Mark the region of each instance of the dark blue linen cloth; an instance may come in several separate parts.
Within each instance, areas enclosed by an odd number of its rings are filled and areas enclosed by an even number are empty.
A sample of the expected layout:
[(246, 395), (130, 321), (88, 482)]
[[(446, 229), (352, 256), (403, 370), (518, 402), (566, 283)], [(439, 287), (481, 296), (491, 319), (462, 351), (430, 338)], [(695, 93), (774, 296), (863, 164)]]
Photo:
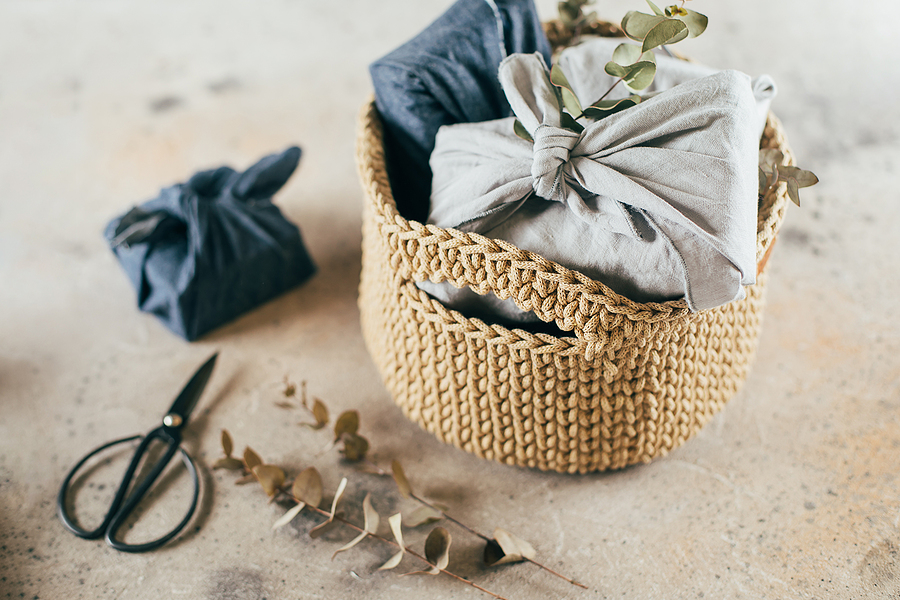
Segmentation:
[(371, 65), (370, 71), (375, 91), (376, 105), (384, 125), (387, 169), (398, 210), (407, 218), (423, 221), (427, 218), (431, 185), (431, 172), (428, 161), (434, 146), (437, 130), (443, 125), (485, 121), (511, 116), (511, 110), (498, 80), (498, 66), (511, 53), (541, 53), (549, 65), (551, 58), (551, 50), (532, 0), (459, 0), (419, 35)]
[(304, 281), (314, 272), (315, 268), (305, 248), (298, 228), (284, 217), (270, 199), (286, 182), (297, 167), (301, 152), (296, 146), (277, 154), (267, 156), (241, 174), (226, 166), (196, 173), (187, 182), (162, 189), (158, 196), (109, 223), (104, 234), (136, 290), (139, 309), (156, 315), (171, 331), (190, 341)]

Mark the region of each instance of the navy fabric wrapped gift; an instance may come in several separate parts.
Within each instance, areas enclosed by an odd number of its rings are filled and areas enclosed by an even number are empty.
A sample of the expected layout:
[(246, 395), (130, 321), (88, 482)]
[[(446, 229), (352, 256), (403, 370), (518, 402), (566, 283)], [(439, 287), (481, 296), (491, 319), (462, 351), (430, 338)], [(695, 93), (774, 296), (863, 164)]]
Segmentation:
[(140, 310), (156, 315), (172, 332), (188, 340), (194, 339), (306, 280), (315, 270), (297, 227), (288, 221), (271, 201), (271, 196), (283, 186), (297, 167), (301, 152), (299, 148), (292, 147), (279, 154), (267, 156), (241, 174), (228, 167), (198, 172), (186, 183), (164, 188), (158, 196), (109, 223), (104, 234), (136, 290)]
[(540, 52), (549, 65), (551, 50), (532, 0), (459, 0), (438, 19), (413, 39), (372, 64), (370, 70), (375, 92), (376, 106), (384, 123), (387, 169), (398, 210), (407, 218), (423, 221), (427, 218), (431, 185), (431, 172), (428, 162), (434, 147), (436, 132), (444, 125), (492, 120), (510, 116), (511, 110), (497, 78), (498, 66), (508, 54)]

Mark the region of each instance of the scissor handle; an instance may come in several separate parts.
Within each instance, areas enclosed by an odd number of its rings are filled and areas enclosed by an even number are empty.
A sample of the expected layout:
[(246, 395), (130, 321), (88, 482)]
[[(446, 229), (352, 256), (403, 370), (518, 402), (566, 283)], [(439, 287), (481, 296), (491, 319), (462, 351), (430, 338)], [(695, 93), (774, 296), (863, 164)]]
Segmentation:
[[(103, 537), (110, 546), (117, 550), (136, 553), (152, 550), (168, 542), (184, 528), (194, 514), (199, 497), (200, 486), (198, 473), (195, 463), (188, 453), (180, 447), (180, 436), (174, 435), (163, 426), (152, 431), (144, 437), (135, 452), (118, 488), (108, 511), (101, 525), (92, 530), (87, 530), (77, 525), (67, 512), (66, 499), (71, 481), (83, 465), (94, 456), (113, 446), (133, 441), (142, 437), (138, 435), (112, 441), (92, 451), (81, 459), (68, 474), (61, 486), (57, 500), (58, 514), (65, 527), (77, 536), (88, 539), (95, 539)], [(176, 451), (180, 452), (182, 461), (192, 477), (194, 484), (194, 493), (188, 512), (179, 524), (167, 534), (156, 540), (140, 544), (127, 544), (114, 538), (118, 530), (147, 493), (173, 457)], [(128, 490), (138, 467), (150, 444), (155, 439), (159, 439), (167, 444), (167, 451), (153, 466), (150, 472), (129, 496)]]

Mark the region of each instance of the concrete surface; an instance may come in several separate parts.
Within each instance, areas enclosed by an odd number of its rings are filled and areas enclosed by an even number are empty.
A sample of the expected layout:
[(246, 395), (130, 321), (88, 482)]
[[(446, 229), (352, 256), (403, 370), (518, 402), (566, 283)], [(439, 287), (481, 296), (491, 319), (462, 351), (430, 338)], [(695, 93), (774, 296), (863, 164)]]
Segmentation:
[[(308, 515), (274, 533), (270, 526), (284, 508), (270, 504), (255, 486), (234, 487), (232, 473), (205, 471), (201, 514), (180, 541), (148, 555), (125, 555), (66, 533), (55, 515), (56, 488), (76, 457), (108, 438), (151, 429), (187, 377), (215, 348), (222, 354), (185, 445), (207, 466), (219, 455), (219, 429), (229, 428), (239, 449), (251, 444), (267, 460), (290, 470), (317, 465), (331, 494), (343, 475), (350, 479), (345, 503), (353, 519), (367, 490), (383, 518), (402, 507), (388, 480), (357, 473), (323, 448), (329, 435), (297, 426), (304, 415), (276, 407), (282, 378), (304, 379), (333, 412), (356, 408), (379, 463), (399, 458), (419, 491), (448, 505), (460, 519), (486, 532), (500, 525), (530, 540), (546, 563), (588, 584), (585, 592), (524, 564), (488, 570), (478, 565), (479, 543), (452, 526), (451, 569), (508, 598), (900, 598), (900, 321), (897, 317), (900, 199), (897, 189), (900, 75), (894, 55), (895, 7), (885, 0), (728, 3), (692, 1), (712, 22), (705, 36), (682, 44), (682, 51), (713, 65), (771, 74), (781, 86), (774, 108), (784, 122), (800, 162), (823, 181), (803, 194), (805, 207), (791, 210), (772, 260), (768, 314), (757, 363), (744, 390), (694, 441), (653, 464), (592, 477), (543, 474), (482, 461), (441, 444), (402, 418), (382, 387), (361, 341), (357, 307), (361, 199), (353, 157), (356, 113), (370, 89), (365, 65), (418, 31), (450, 5), (448, 0), (181, 2), (6, 0), (0, 3), (0, 554), (0, 598), (269, 598), (482, 598), (486, 595), (446, 577), (403, 577), (374, 571), (393, 551), (371, 540), (331, 560), (331, 553), (354, 533), (343, 529), (313, 542), (305, 533), (320, 518)], [(320, 272), (311, 282), (193, 344), (182, 342), (135, 308), (133, 292), (99, 234), (108, 219), (198, 169), (225, 163), (240, 167), (293, 142), (303, 146), (305, 159), (277, 202), (302, 229)], [(641, 2), (602, 2), (598, 11), (614, 21)], [(408, 543), (421, 550), (425, 531), (407, 530)], [(86, 504), (96, 507), (101, 491), (93, 488)], [(547, 0), (539, 8), (551, 17), (556, 3)], [(420, 568), (408, 557), (398, 571)]]

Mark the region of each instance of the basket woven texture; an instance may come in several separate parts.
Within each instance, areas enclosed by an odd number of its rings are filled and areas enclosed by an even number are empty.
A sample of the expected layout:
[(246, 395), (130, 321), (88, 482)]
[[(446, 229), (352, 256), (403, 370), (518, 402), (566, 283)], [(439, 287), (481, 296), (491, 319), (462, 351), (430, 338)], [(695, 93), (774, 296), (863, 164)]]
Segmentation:
[[(588, 277), (503, 241), (404, 219), (397, 211), (386, 170), (381, 120), (372, 101), (361, 110), (356, 156), (364, 192), (362, 269), (359, 302), (364, 339), (389, 391), (406, 416), (443, 440), (474, 454), (509, 464), (576, 474), (618, 468), (660, 457), (693, 436), (740, 388), (748, 374), (757, 346), (763, 313), (767, 276), (764, 269), (789, 201), (783, 183), (762, 199), (758, 215), (757, 242), (758, 281), (747, 289), (746, 299), (713, 309), (691, 314), (683, 300), (660, 303), (634, 303)], [(415, 280), (445, 281), (506, 298), (574, 336), (564, 337), (489, 324), (451, 310), (416, 287)], [(770, 114), (760, 147), (781, 149), (790, 165), (793, 159), (779, 120)]]

